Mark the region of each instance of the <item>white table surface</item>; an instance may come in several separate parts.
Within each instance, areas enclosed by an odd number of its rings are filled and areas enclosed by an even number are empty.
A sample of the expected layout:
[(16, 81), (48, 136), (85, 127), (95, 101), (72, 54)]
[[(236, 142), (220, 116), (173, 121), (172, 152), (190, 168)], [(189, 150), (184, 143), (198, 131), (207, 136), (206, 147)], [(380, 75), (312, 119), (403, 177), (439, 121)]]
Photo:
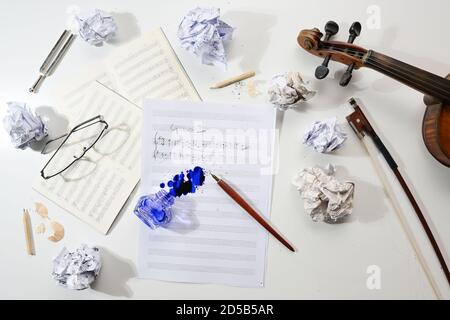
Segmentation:
[[(0, 170), (1, 211), (0, 218), (0, 298), (81, 299), (131, 298), (136, 299), (300, 299), (330, 298), (347, 299), (436, 298), (374, 170), (368, 155), (344, 121), (349, 110), (342, 106), (350, 96), (360, 97), (386, 143), (399, 163), (436, 233), (443, 250), (450, 251), (450, 169), (441, 165), (428, 154), (421, 138), (421, 125), (424, 109), (420, 94), (373, 71), (363, 70), (355, 72), (353, 82), (345, 89), (337, 84), (345, 66), (332, 63), (329, 78), (320, 82), (313, 78), (315, 68), (321, 61), (303, 51), (295, 41), (300, 28), (322, 27), (330, 18), (340, 23), (341, 31), (336, 39), (346, 40), (348, 27), (356, 19), (363, 23), (363, 31), (355, 43), (380, 51), (442, 75), (450, 72), (447, 14), (450, 10), (450, 2), (445, 0), (427, 1), (297, 1), (248, 0), (192, 1), (17, 1), (0, 1), (0, 38), (2, 42), (0, 57), (0, 109), (3, 117), (6, 101), (25, 101), (35, 107), (49, 106), (57, 110), (52, 92), (58, 84), (75, 74), (90, 62), (99, 62), (118, 46), (154, 27), (162, 26), (203, 100), (211, 101), (244, 101), (254, 103), (267, 100), (266, 93), (252, 99), (244, 92), (239, 96), (232, 87), (214, 91), (207, 89), (211, 83), (247, 70), (255, 69), (260, 89), (265, 90), (264, 82), (278, 72), (301, 71), (319, 92), (316, 98), (299, 110), (286, 112), (280, 124), (280, 166), (274, 180), (272, 220), (298, 248), (297, 254), (290, 253), (271, 237), (269, 241), (265, 287), (259, 289), (237, 288), (224, 286), (169, 283), (136, 279), (137, 239), (138, 221), (132, 213), (133, 199), (127, 205), (106, 237), (46, 200), (51, 216), (65, 225), (66, 237), (56, 244), (36, 236), (37, 256), (31, 257), (26, 254), (20, 210), (42, 199), (29, 187), (46, 160), (38, 152), (31, 150), (15, 150), (4, 132), (0, 134), (1, 165)], [(302, 201), (290, 181), (297, 171), (312, 165), (325, 165), (330, 162), (337, 165), (339, 177), (356, 182), (354, 216), (346, 223), (335, 225), (312, 222), (303, 211)], [(38, 74), (38, 68), (66, 24), (68, 7), (75, 4), (83, 8), (98, 7), (116, 14), (120, 29), (118, 41), (100, 48), (91, 47), (78, 39), (52, 77), (45, 82), (40, 93), (34, 96), (27, 92)], [(195, 5), (209, 5), (221, 7), (223, 20), (236, 27), (234, 39), (228, 47), (229, 65), (227, 70), (201, 65), (196, 58), (179, 47), (176, 40), (176, 29), (181, 17)], [(82, 242), (102, 247), (104, 264), (101, 275), (93, 289), (77, 292), (58, 287), (50, 277), (52, 257), (64, 246), (73, 248)], [(312, 121), (337, 116), (348, 132), (350, 138), (339, 151), (331, 155), (318, 154), (299, 143), (302, 133)], [(405, 210), (445, 299), (450, 297), (450, 290), (413, 212)], [(369, 290), (366, 285), (367, 268), (375, 264), (381, 269), (381, 289)], [(367, 8), (374, 3), (381, 11), (380, 29), (369, 29)]]

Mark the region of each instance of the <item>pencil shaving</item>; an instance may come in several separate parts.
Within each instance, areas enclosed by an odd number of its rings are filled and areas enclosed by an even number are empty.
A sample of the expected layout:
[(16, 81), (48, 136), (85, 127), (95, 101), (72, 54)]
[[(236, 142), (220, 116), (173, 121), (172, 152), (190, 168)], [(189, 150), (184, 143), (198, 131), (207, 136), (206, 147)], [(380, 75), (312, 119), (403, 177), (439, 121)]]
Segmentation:
[(45, 224), (41, 223), (36, 227), (36, 233), (39, 234), (43, 234), (47, 231), (46, 230)]
[(48, 210), (47, 208), (44, 204), (37, 202), (35, 204), (35, 209), (36, 213), (44, 219), (48, 219)]
[(54, 235), (49, 236), (48, 239), (49, 240), (56, 243), (57, 242), (58, 242), (64, 238), (65, 230), (64, 232), (64, 227), (59, 223), (55, 221), (52, 221), (50, 225), (54, 233), (52, 234)]
[(251, 79), (247, 81), (247, 91), (249, 96), (252, 97), (256, 97), (258, 94), (255, 82)]

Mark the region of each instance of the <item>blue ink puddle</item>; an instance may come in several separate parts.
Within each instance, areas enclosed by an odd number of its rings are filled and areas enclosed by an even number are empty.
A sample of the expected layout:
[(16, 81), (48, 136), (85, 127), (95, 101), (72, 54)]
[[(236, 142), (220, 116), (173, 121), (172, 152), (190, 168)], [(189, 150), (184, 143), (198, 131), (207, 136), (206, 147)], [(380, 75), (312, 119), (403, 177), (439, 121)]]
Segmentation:
[[(172, 207), (175, 201), (175, 199), (196, 192), (197, 188), (203, 185), (205, 180), (204, 168), (197, 167), (175, 175), (167, 184), (163, 182), (160, 185), (161, 190), (154, 194), (140, 197), (136, 206), (134, 212), (144, 223), (152, 229), (167, 225), (172, 219)], [(166, 184), (169, 189), (168, 193), (165, 189)]]

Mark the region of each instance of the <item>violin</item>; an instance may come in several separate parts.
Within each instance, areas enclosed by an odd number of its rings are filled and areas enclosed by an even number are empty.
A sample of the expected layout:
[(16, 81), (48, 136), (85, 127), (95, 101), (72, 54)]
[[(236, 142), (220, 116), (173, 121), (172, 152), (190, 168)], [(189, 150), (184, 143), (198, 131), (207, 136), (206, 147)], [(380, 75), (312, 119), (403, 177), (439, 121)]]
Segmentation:
[(339, 31), (338, 25), (330, 20), (325, 27), (325, 38), (318, 28), (301, 30), (296, 41), (303, 49), (316, 56), (324, 58), (322, 65), (318, 66), (315, 73), (316, 78), (323, 79), (329, 74), (328, 64), (330, 60), (339, 62), (348, 66), (340, 81), (340, 86), (347, 86), (351, 79), (353, 70), (364, 67), (372, 69), (398, 81), (424, 94), (424, 102), (426, 106), (422, 127), (422, 134), (425, 145), (432, 156), (445, 166), (450, 167), (450, 75), (445, 78), (395, 59), (381, 53), (366, 49), (353, 44), (354, 40), (358, 37), (361, 31), (361, 24), (357, 22), (353, 23), (349, 30), (350, 34), (347, 42), (333, 41), (329, 40)]

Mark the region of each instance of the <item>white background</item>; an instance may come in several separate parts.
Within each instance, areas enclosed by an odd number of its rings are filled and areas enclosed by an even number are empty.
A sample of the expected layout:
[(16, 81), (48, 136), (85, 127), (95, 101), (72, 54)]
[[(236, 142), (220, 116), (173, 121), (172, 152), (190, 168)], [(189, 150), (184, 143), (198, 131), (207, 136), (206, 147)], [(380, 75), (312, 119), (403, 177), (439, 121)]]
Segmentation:
[[(211, 101), (256, 103), (267, 99), (265, 82), (275, 74), (287, 71), (301, 71), (319, 93), (316, 98), (298, 111), (288, 111), (280, 120), (280, 166), (274, 181), (272, 221), (299, 249), (294, 255), (271, 238), (269, 242), (265, 289), (250, 289), (208, 285), (180, 284), (136, 279), (136, 266), (138, 219), (130, 212), (135, 200), (130, 201), (107, 236), (101, 235), (72, 216), (47, 201), (51, 217), (63, 223), (66, 229), (66, 238), (56, 245), (36, 235), (37, 256), (26, 256), (21, 213), (23, 207), (31, 208), (35, 200), (43, 200), (29, 188), (46, 160), (39, 153), (30, 149), (23, 151), (13, 149), (6, 134), (0, 134), (1, 165), (0, 170), (0, 298), (106, 299), (111, 298), (164, 299), (247, 299), (384, 298), (431, 299), (435, 297), (364, 149), (344, 121), (350, 110), (342, 106), (350, 96), (361, 98), (369, 115), (399, 164), (435, 230), (444, 252), (450, 249), (450, 196), (450, 169), (441, 165), (428, 154), (421, 137), (421, 125), (424, 108), (420, 94), (370, 70), (356, 71), (350, 85), (343, 89), (337, 84), (345, 66), (332, 63), (329, 78), (320, 82), (313, 79), (314, 69), (321, 61), (302, 50), (296, 43), (297, 34), (302, 28), (323, 27), (327, 20), (336, 20), (342, 28), (336, 40), (347, 40), (348, 26), (357, 19), (363, 23), (363, 31), (355, 43), (390, 55), (442, 75), (450, 72), (447, 14), (450, 10), (449, 1), (273, 1), (269, 0), (251, 1), (28, 1), (1, 1), (0, 37), (2, 44), (0, 55), (0, 110), (3, 117), (7, 100), (25, 101), (34, 107), (50, 106), (58, 112), (52, 90), (88, 65), (102, 60), (116, 47), (155, 27), (163, 28), (202, 98)], [(336, 164), (338, 177), (356, 182), (355, 205), (352, 218), (347, 223), (332, 225), (312, 222), (303, 211), (302, 201), (290, 181), (297, 171), (314, 164), (325, 165), (329, 162)], [(40, 94), (33, 96), (27, 91), (38, 75), (39, 66), (66, 25), (67, 7), (77, 5), (84, 9), (96, 7), (115, 13), (120, 30), (116, 43), (99, 48), (91, 47), (78, 38), (55, 74), (44, 83)], [(235, 27), (234, 40), (228, 45), (229, 65), (227, 70), (202, 65), (197, 59), (179, 47), (176, 38), (176, 28), (183, 14), (196, 5), (214, 5), (221, 8), (223, 20)], [(52, 259), (65, 245), (72, 249), (81, 243), (101, 246), (103, 252), (104, 268), (94, 288), (79, 293), (56, 286), (50, 276)], [(300, 144), (300, 138), (310, 122), (336, 115), (350, 136), (346, 144), (334, 155), (320, 155)], [(214, 91), (208, 89), (209, 84), (247, 70), (256, 70), (258, 87), (264, 93), (251, 99), (244, 90), (239, 94), (232, 87)], [(430, 265), (445, 297), (450, 297), (449, 288), (412, 211), (406, 210)], [(366, 287), (367, 269), (372, 264), (381, 268), (381, 290), (370, 290)], [(367, 8), (375, 3), (381, 10), (381, 29), (369, 29)], [(33, 213), (33, 221), (37, 226), (38, 218)]]

